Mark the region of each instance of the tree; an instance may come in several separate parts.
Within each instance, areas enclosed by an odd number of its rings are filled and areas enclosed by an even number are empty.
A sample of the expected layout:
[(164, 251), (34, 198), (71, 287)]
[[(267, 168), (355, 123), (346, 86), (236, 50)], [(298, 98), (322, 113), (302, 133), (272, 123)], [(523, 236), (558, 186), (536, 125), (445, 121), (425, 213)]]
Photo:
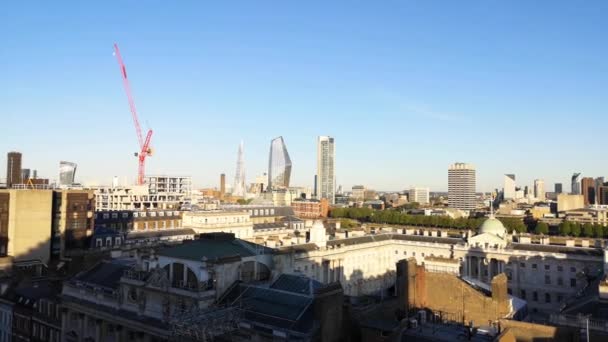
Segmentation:
[(580, 236), (581, 232), (581, 228), (580, 224), (576, 223), (571, 223), (571, 235), (575, 237), (576, 237)]
[(535, 233), (541, 235), (539, 234), (547, 235), (549, 231), (549, 227), (547, 223), (543, 222), (538, 222), (535, 228)]
[(563, 221), (559, 226), (559, 234), (562, 236), (567, 236), (571, 234), (571, 228), (572, 230), (571, 223), (568, 221)]
[(594, 237), (598, 238), (602, 238), (604, 235), (604, 227), (601, 225), (596, 223), (593, 227), (594, 231)]
[(589, 237), (593, 237), (594, 233), (593, 225), (589, 223), (585, 223), (583, 226), (582, 231), (582, 236)]

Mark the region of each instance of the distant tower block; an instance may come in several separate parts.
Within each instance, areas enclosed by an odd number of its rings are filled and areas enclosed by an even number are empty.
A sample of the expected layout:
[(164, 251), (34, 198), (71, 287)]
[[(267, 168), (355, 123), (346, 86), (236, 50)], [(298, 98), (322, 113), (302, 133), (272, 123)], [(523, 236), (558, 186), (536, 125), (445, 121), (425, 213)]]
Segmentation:
[(245, 176), (244, 153), (244, 145), (242, 141), (241, 141), (238, 152), (237, 161), (237, 165), (235, 175), (234, 185), (232, 195), (240, 197), (245, 197), (246, 192), (245, 183)]
[(224, 199), (226, 188), (226, 176), (223, 172), (220, 176), (220, 199)]

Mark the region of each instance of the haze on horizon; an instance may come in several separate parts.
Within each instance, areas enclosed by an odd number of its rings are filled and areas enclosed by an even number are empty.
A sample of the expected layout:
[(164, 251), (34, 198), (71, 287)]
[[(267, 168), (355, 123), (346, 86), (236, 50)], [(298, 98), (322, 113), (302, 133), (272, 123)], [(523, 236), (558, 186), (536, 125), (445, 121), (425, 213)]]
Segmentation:
[(6, 3), (0, 13), (0, 115), (3, 129), (0, 141), (0, 165), (6, 165), (6, 152), (16, 150), (23, 153), (23, 168), (37, 169), (41, 177), (56, 179), (60, 159), (78, 163), (77, 181), (109, 184), (115, 175), (134, 180), (137, 168), (135, 134), (116, 61), (112, 55), (112, 43), (118, 42), (127, 67), (142, 126), (154, 128), (153, 146), (156, 154), (147, 160), (147, 173), (192, 175), (195, 186), (218, 186), (220, 172), (232, 183), (240, 140), (245, 142), (245, 162), (248, 182), (267, 169), (270, 139), (283, 135), (293, 163), (292, 185), (312, 186), (316, 165), (316, 136), (329, 135), (336, 139), (337, 183), (347, 190), (356, 183), (380, 190), (399, 190), (414, 186), (428, 186), (434, 191), (447, 190), (447, 167), (456, 160), (476, 165), (478, 192), (501, 187), (504, 173), (516, 173), (518, 185), (531, 185), (535, 177), (544, 179), (547, 192), (559, 181), (569, 191), (569, 176), (576, 171), (585, 176), (605, 176), (608, 166), (602, 139), (607, 120), (608, 47), (604, 42), (608, 32), (608, 1), (588, 1), (581, 3), (555, 1), (387, 2), (383, 4), (311, 1), (303, 3), (255, 2), (208, 4), (192, 1), (172, 7), (163, 2), (145, 3), (109, 1), (101, 3)]

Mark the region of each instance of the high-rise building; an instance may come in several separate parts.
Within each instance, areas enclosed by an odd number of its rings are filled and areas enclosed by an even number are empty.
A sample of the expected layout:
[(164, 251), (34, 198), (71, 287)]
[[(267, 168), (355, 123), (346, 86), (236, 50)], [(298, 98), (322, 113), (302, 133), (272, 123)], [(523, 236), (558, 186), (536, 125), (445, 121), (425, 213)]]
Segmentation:
[(544, 181), (540, 179), (536, 179), (535, 181), (534, 179), (534, 197), (540, 201), (545, 201), (546, 198), (545, 193), (544, 185)]
[(28, 179), (32, 178), (31, 177), (31, 170), (29, 169), (21, 169), (21, 178), (23, 183), (26, 183)]
[(429, 188), (415, 187), (409, 189), (409, 201), (412, 202), (417, 202), (417, 203), (425, 205), (425, 204), (429, 204), (430, 200), (429, 192)]
[(581, 188), (581, 193), (584, 197), (584, 202), (585, 206), (591, 205), (595, 204), (596, 195), (595, 190), (595, 179), (591, 177), (583, 177), (580, 184)]
[(510, 200), (515, 199), (516, 193), (515, 175), (513, 174), (505, 174), (504, 177), (504, 187), (503, 191), (504, 195), (504, 200)]
[(8, 189), (12, 188), (14, 184), (19, 184), (23, 183), (22, 175), (21, 171), (22, 159), (22, 154), (18, 152), (9, 152), (7, 155), (7, 168), (6, 185)]
[(599, 187), (597, 192), (598, 196), (598, 201), (597, 203), (601, 205), (608, 205), (608, 183), (605, 183), (605, 184)]
[(581, 194), (580, 183), (580, 173), (574, 173), (571, 178), (571, 194)]
[(244, 159), (244, 145), (241, 140), (238, 151), (237, 160), (237, 164), (236, 168), (234, 184), (232, 192), (232, 196), (244, 197), (246, 193), (246, 183)]
[(599, 192), (600, 187), (604, 185), (605, 181), (605, 178), (603, 177), (598, 177), (596, 178), (595, 179), (595, 193), (596, 197), (595, 204), (600, 204), (600, 190)]
[(60, 174), (59, 176), (60, 186), (70, 186), (74, 184), (76, 168), (77, 168), (77, 164), (70, 162), (65, 161), (61, 161), (60, 164)]
[(464, 163), (455, 163), (449, 167), (448, 174), (448, 203), (450, 208), (453, 208), (465, 210), (472, 210), (476, 208), (476, 172), (473, 165)]
[(274, 189), (285, 189), (289, 187), (292, 167), (292, 163), (282, 136), (272, 139), (271, 143), (269, 156), (268, 189), (270, 191)]
[(226, 189), (226, 176), (223, 172), (220, 176), (220, 199), (223, 199), (225, 195)]
[(335, 204), (335, 190), (336, 186), (335, 179), (335, 147), (334, 138), (327, 136), (318, 136), (317, 155), (317, 192), (318, 190), (317, 198), (322, 199), (324, 198), (328, 200), (330, 204)]
[(554, 188), (554, 192), (557, 194), (559, 194), (563, 192), (563, 187), (562, 183), (555, 183)]

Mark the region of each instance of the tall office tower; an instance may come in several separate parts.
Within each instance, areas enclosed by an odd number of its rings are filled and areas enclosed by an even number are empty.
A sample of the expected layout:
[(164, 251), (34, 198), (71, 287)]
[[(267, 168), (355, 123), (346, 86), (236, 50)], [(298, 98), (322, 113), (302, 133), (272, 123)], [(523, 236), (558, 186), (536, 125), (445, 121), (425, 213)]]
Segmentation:
[(6, 185), (9, 190), (14, 185), (23, 183), (23, 179), (21, 178), (22, 174), (21, 175), (22, 154), (18, 152), (9, 152), (7, 155), (7, 170)]
[(23, 183), (24, 183), (29, 179), (31, 174), (31, 170), (29, 169), (21, 169), (21, 178)]
[(511, 200), (515, 198), (516, 194), (516, 187), (515, 180), (516, 178), (514, 174), (505, 174), (504, 177), (504, 200)]
[(223, 199), (225, 194), (226, 188), (226, 176), (223, 172), (220, 176), (220, 199)]
[(544, 202), (546, 198), (545, 193), (544, 185), (544, 181), (540, 179), (536, 179), (535, 181), (534, 179), (534, 197), (539, 200)]
[(600, 190), (599, 192), (600, 187), (604, 185), (605, 179), (604, 177), (599, 177), (595, 178), (595, 193), (596, 197), (595, 202), (597, 204), (601, 204), (600, 201)]
[(317, 187), (318, 183), (318, 176), (316, 175), (314, 176), (313, 185), (313, 198), (317, 198), (318, 191)]
[(595, 179), (591, 177), (584, 177), (581, 181), (581, 192), (584, 197), (584, 202), (585, 206), (591, 205), (595, 204), (596, 195), (595, 190)]
[(472, 210), (476, 208), (476, 172), (473, 165), (464, 163), (455, 163), (449, 167), (448, 174), (448, 203), (450, 208), (453, 208), (465, 210)]
[(429, 192), (429, 188), (415, 187), (409, 189), (409, 202), (416, 202), (420, 204), (429, 204), (430, 200)]
[(555, 183), (554, 188), (554, 192), (557, 194), (559, 194), (563, 192), (563, 187), (562, 183)]
[(245, 173), (244, 156), (244, 145), (241, 140), (238, 151), (236, 171), (235, 174), (234, 186), (232, 192), (232, 196), (244, 197), (246, 193)]
[(580, 173), (574, 173), (571, 178), (571, 194), (581, 194), (580, 181)]
[(335, 190), (336, 186), (335, 181), (335, 147), (334, 138), (327, 136), (318, 136), (317, 157), (317, 192), (318, 190), (317, 198), (322, 199), (324, 198), (328, 200), (330, 204), (335, 204)]
[(272, 139), (270, 148), (269, 159), (268, 186), (268, 190), (271, 191), (274, 189), (284, 189), (289, 187), (291, 173), (292, 167), (292, 163), (282, 136)]
[(598, 196), (598, 200), (597, 203), (601, 205), (608, 205), (608, 183), (606, 183), (600, 186), (599, 187), (597, 192)]
[(77, 168), (77, 164), (70, 162), (64, 161), (60, 161), (60, 173), (59, 178), (61, 187), (62, 186), (70, 186), (74, 184), (76, 168)]

